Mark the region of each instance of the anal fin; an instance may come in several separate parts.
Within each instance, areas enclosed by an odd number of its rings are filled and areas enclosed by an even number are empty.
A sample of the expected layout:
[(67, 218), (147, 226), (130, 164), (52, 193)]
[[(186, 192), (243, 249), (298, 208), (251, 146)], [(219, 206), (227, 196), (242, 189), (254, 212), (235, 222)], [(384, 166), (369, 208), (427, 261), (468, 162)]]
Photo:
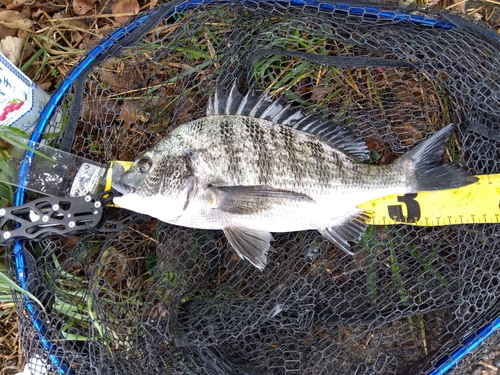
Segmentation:
[(267, 253), (270, 247), (270, 242), (272, 239), (271, 233), (264, 231), (256, 230), (244, 227), (225, 227), (223, 230), (230, 243), (240, 257), (247, 260), (260, 270), (263, 270), (267, 262)]
[(336, 245), (340, 249), (350, 255), (355, 255), (351, 250), (351, 247), (348, 241), (357, 241), (364, 232), (367, 226), (367, 221), (373, 216), (369, 211), (361, 210), (356, 210), (351, 214), (346, 216), (344, 221), (339, 224), (324, 228), (318, 229), (318, 230), (323, 236)]

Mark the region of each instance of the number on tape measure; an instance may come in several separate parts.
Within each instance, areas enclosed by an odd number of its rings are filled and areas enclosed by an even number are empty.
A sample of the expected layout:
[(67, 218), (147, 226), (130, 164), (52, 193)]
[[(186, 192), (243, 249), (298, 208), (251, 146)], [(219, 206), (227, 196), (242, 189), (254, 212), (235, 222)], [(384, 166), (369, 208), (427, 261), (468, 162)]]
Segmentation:
[(418, 195), (416, 192), (411, 194), (406, 194), (402, 196), (397, 196), (397, 201), (403, 203), (406, 207), (407, 215), (405, 218), (403, 211), (403, 205), (391, 205), (387, 206), (388, 210), (389, 216), (396, 221), (403, 222), (414, 223), (421, 219), (421, 211), (419, 203), (415, 199)]

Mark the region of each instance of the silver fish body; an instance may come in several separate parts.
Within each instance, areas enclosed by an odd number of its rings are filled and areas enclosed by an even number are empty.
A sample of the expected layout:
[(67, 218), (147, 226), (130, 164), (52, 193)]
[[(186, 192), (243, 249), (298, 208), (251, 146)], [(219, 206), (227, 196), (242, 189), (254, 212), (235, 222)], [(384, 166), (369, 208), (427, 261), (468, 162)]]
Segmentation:
[(370, 219), (370, 212), (359, 210), (357, 205), (382, 196), (459, 187), (476, 181), (475, 177), (449, 164), (441, 164), (442, 155), (453, 128), (450, 124), (390, 165), (378, 166), (362, 163), (369, 157), (366, 145), (346, 129), (327, 122), (312, 119), (301, 112), (292, 111), (279, 102), (270, 102), (267, 97), (240, 96), (233, 86), (229, 97), (222, 97), (218, 92), (211, 103), (206, 117), (179, 126), (138, 159), (131, 168), (113, 186), (124, 195), (113, 199), (119, 206), (155, 217), (165, 222), (182, 226), (204, 229), (222, 229), (236, 252), (260, 269), (264, 268), (272, 237), (270, 233), (315, 229), (346, 252), (351, 253), (349, 242), (359, 238)]

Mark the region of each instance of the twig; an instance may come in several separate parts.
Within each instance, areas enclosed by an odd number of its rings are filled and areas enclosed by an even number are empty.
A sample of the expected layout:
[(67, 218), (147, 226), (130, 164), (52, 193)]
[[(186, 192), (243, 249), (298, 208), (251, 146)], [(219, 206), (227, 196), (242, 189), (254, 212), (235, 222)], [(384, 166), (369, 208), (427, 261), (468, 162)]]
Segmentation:
[(131, 16), (135, 16), (138, 14), (134, 13), (118, 13), (116, 14), (99, 14), (87, 16), (79, 16), (63, 18), (53, 19), (54, 22), (65, 21), (71, 21), (83, 19), (96, 18), (103, 18), (120, 17)]
[(499, 368), (484, 361), (480, 360), (479, 362), (478, 360), (478, 364), (479, 364), (492, 370), (496, 373), (497, 373)]

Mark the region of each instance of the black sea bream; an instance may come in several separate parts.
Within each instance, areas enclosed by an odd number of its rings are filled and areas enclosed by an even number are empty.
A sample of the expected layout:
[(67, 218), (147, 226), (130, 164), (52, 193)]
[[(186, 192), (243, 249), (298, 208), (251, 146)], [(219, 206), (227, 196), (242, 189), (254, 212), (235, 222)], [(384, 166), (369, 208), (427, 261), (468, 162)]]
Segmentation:
[(351, 254), (349, 242), (358, 240), (370, 219), (370, 212), (358, 209), (356, 205), (387, 195), (456, 188), (475, 182), (476, 178), (451, 163), (442, 164), (442, 157), (454, 125), (446, 126), (390, 165), (376, 166), (364, 163), (370, 157), (365, 143), (346, 128), (291, 110), (279, 101), (273, 103), (268, 96), (257, 97), (250, 93), (243, 97), (233, 85), (229, 96), (224, 96), (218, 91), (210, 102), (207, 116), (177, 127), (151, 149), (137, 159), (131, 169), (123, 174), (112, 186), (124, 196), (114, 198), (114, 202), (121, 207), (152, 216), (170, 224), (202, 229), (223, 230), (236, 252), (261, 270), (265, 267), (272, 233), (315, 229), (345, 252)]

